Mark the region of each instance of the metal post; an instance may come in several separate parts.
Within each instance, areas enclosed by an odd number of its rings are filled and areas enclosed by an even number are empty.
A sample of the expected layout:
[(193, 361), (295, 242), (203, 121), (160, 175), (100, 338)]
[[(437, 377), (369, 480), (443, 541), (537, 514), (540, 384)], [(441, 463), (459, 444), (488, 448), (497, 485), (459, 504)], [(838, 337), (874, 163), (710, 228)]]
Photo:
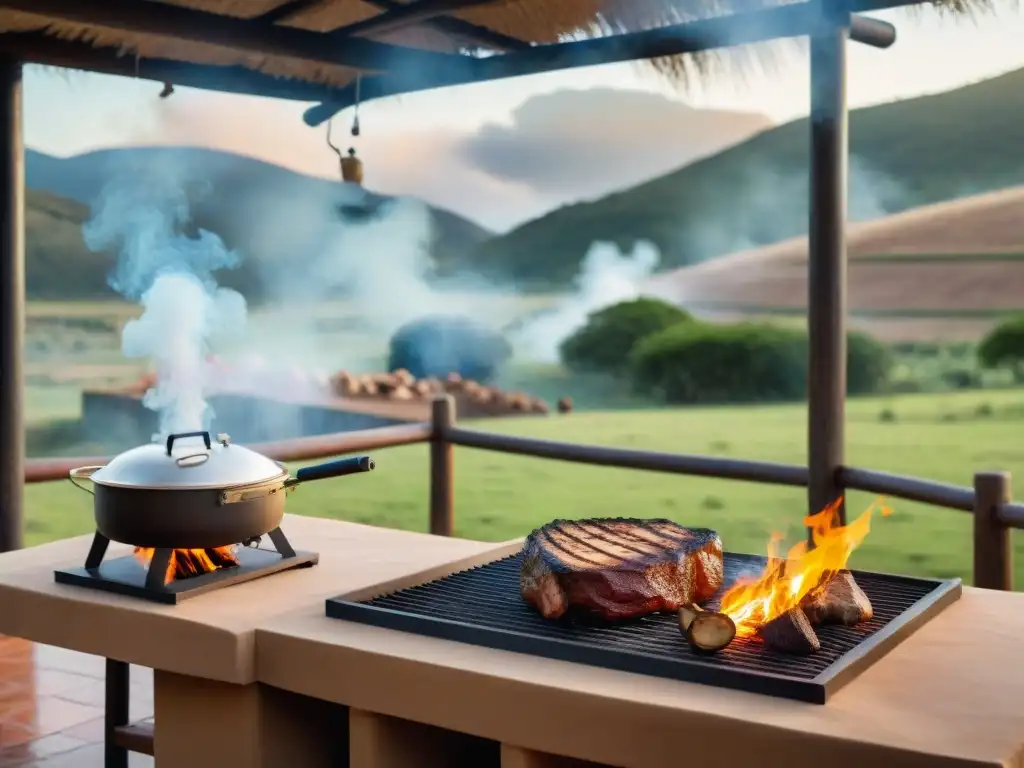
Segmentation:
[(106, 659), (105, 729), (105, 747), (104, 768), (128, 768), (128, 750), (117, 744), (116, 728), (128, 725), (130, 704), (130, 668), (128, 663), (112, 659)]
[(23, 393), (24, 279), (24, 157), (22, 119), (22, 66), (20, 61), (0, 56), (0, 208), (0, 552), (18, 549), (23, 545), (22, 518), (24, 474)]
[(441, 395), (432, 401), (432, 414), (433, 434), (430, 445), (430, 533), (435, 535), (452, 536), (454, 527), (454, 446), (444, 438), (444, 431), (454, 425), (456, 417), (456, 408), (454, 399), (449, 395)]
[[(848, 146), (846, 90), (846, 50), (849, 16), (832, 14), (811, 37), (811, 126), (808, 306), (809, 357), (808, 391), (809, 423), (808, 431), (809, 509), (813, 515), (833, 503), (842, 493), (837, 472), (844, 462), (844, 434), (846, 379), (846, 245), (845, 234)], [(845, 506), (840, 506), (841, 519), (845, 523)]]
[(987, 472), (974, 474), (975, 502), (973, 529), (973, 576), (974, 586), (982, 588), (1009, 591), (1013, 590), (1012, 545), (1009, 527), (998, 518), (999, 505), (1011, 502), (1010, 474), (1006, 472)]

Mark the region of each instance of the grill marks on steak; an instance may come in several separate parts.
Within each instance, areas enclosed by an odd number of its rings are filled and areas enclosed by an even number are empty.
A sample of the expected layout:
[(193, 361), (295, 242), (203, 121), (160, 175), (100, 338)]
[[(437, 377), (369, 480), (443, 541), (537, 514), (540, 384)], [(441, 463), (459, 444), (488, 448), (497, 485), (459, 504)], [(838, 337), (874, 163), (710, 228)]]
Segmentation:
[(723, 584), (724, 570), (721, 541), (716, 531), (683, 527), (669, 520), (615, 519), (556, 520), (533, 531), (524, 544), (520, 583), (522, 596), (546, 618), (557, 619), (571, 611), (610, 621), (620, 621), (662, 611), (676, 611), (683, 604), (701, 602), (710, 598)]

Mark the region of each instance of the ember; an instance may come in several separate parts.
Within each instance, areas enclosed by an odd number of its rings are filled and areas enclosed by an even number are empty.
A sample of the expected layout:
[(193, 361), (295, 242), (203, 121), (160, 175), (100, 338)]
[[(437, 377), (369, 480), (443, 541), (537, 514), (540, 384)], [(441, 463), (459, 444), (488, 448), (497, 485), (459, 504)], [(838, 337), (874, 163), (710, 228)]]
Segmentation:
[[(239, 565), (234, 546), (201, 549), (174, 549), (164, 579), (165, 584), (221, 569)], [(154, 555), (155, 549), (137, 547), (134, 551), (135, 556), (143, 565), (148, 567)]]
[(885, 516), (892, 512), (878, 500), (855, 520), (846, 526), (840, 525), (838, 513), (842, 498), (823, 511), (805, 519), (805, 525), (812, 529), (813, 549), (805, 540), (792, 546), (783, 558), (777, 553), (782, 536), (774, 534), (768, 545), (769, 559), (762, 574), (758, 578), (740, 580), (721, 599), (720, 611), (734, 620), (739, 637), (756, 635), (760, 628), (794, 609), (799, 609), (807, 597), (826, 587), (837, 574), (846, 567), (850, 556), (869, 533), (871, 517), (876, 508)]

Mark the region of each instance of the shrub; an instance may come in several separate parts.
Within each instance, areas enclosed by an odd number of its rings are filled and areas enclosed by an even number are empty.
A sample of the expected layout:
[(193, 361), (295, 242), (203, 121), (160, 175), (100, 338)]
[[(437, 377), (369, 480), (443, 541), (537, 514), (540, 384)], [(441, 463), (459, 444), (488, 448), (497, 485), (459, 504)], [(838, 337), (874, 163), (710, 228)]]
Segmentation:
[(990, 331), (982, 341), (977, 350), (979, 362), (986, 368), (1006, 367), (1013, 370), (1015, 377), (1018, 381), (1024, 380), (1024, 315), (1006, 320)]
[(882, 390), (888, 385), (894, 364), (894, 357), (889, 347), (864, 333), (852, 332), (847, 335), (847, 392), (851, 395), (871, 394)]
[(798, 331), (769, 325), (745, 324), (719, 326), (691, 323), (674, 326), (638, 342), (630, 357), (635, 386), (642, 392), (659, 395), (673, 403), (749, 402), (763, 400), (783, 400), (800, 398), (806, 390), (807, 366), (806, 335)]
[(431, 316), (411, 322), (400, 328), (390, 339), (389, 370), (404, 368), (418, 378), (429, 377), (442, 377), (456, 372), (464, 378), (484, 382), (491, 381), (499, 368), (512, 354), (511, 346), (502, 335), (467, 318), (447, 316)]
[[(674, 403), (746, 402), (801, 399), (807, 395), (808, 345), (806, 332), (770, 325), (749, 323), (721, 326), (690, 323), (672, 327), (639, 341), (630, 357), (634, 384), (640, 392), (659, 395)], [(851, 334), (848, 343), (848, 392), (858, 394), (877, 391), (887, 385), (892, 364), (891, 354), (885, 346), (862, 334)]]
[(689, 313), (673, 305), (655, 299), (641, 298), (606, 307), (590, 315), (585, 324), (560, 344), (560, 353), (563, 363), (573, 371), (619, 375), (627, 372), (629, 354), (638, 341), (652, 334), (691, 320)]

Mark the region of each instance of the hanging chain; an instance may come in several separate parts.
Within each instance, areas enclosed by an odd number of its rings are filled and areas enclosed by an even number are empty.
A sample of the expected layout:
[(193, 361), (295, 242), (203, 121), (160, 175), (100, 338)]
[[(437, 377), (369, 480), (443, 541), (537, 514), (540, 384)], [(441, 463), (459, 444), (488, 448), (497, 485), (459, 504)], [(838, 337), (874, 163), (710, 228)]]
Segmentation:
[(351, 131), (351, 135), (356, 138), (360, 135), (359, 112), (360, 99), (361, 77), (361, 73), (357, 73), (355, 87), (355, 95), (354, 116)]

